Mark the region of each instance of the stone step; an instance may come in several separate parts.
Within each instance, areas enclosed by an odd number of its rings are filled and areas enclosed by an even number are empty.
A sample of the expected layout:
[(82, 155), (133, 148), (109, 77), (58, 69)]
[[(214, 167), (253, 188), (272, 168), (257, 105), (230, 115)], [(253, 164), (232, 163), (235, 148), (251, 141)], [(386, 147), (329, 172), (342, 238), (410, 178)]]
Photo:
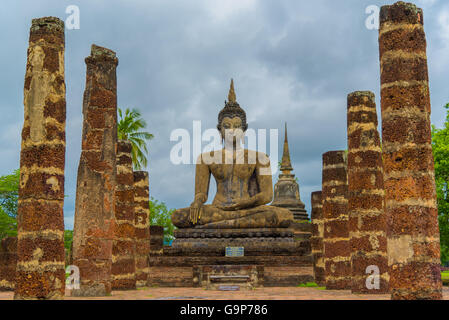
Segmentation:
[(245, 265), (282, 266), (312, 266), (312, 255), (309, 253), (301, 255), (300, 254), (292, 255), (274, 255), (268, 252), (255, 256), (251, 256), (247, 255), (243, 257), (225, 257), (223, 253), (219, 255), (202, 255), (198, 253), (195, 255), (182, 255), (182, 253), (168, 255), (154, 255), (149, 257), (149, 261), (150, 267), (198, 267), (210, 265), (233, 265), (238, 266)]
[(214, 229), (192, 228), (187, 228), (183, 229), (178, 229), (174, 231), (174, 237), (178, 239), (184, 239), (182, 238), (193, 239), (217, 239), (250, 238), (289, 238), (293, 237), (293, 229), (289, 228), (252, 228), (244, 229), (246, 228), (238, 229)]
[(226, 284), (228, 285), (219, 285), (217, 289), (220, 291), (240, 291), (240, 285)]
[(249, 275), (209, 275), (209, 281), (213, 283), (241, 283), (250, 282), (251, 280)]
[(310, 239), (311, 235), (311, 233), (309, 232), (295, 231), (294, 234), (294, 239), (297, 240), (297, 239), (301, 240), (305, 240)]

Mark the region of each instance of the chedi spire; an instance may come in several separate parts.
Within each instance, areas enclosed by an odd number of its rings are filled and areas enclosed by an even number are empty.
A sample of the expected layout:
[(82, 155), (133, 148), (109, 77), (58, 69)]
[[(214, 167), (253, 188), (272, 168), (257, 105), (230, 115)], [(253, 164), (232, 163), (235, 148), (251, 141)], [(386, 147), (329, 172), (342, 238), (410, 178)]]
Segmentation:
[(274, 206), (287, 208), (294, 214), (294, 220), (308, 220), (308, 216), (304, 204), (300, 199), (299, 186), (294, 176), (291, 172), (293, 169), (291, 164), (287, 133), (287, 125), (285, 122), (285, 134), (282, 160), (280, 169), (281, 171), (278, 182), (274, 185), (274, 199), (272, 205)]
[(293, 175), (289, 172), (293, 170), (291, 163), (289, 150), (287, 132), (287, 123), (285, 123), (285, 136), (284, 140), (283, 153), (281, 165), (280, 170), (281, 170), (283, 175)]

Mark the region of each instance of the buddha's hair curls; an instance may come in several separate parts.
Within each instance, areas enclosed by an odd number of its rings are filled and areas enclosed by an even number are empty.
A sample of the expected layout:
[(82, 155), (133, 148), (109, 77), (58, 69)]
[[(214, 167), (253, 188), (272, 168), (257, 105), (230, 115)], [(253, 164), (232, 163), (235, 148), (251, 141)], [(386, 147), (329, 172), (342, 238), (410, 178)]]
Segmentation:
[(226, 102), (225, 107), (219, 112), (218, 119), (217, 129), (221, 132), (221, 125), (224, 118), (227, 117), (231, 118), (238, 117), (242, 120), (242, 129), (245, 133), (246, 129), (247, 131), (248, 125), (246, 121), (246, 114), (245, 112), (240, 106), (237, 102)]

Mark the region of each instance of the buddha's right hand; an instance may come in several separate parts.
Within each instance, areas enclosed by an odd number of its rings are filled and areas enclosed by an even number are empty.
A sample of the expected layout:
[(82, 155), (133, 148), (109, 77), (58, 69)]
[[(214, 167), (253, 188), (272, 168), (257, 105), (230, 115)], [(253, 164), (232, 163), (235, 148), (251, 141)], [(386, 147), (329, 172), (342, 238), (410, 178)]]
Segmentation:
[(190, 209), (190, 220), (195, 226), (201, 217), (201, 216), (203, 209), (203, 203), (195, 201), (191, 204)]

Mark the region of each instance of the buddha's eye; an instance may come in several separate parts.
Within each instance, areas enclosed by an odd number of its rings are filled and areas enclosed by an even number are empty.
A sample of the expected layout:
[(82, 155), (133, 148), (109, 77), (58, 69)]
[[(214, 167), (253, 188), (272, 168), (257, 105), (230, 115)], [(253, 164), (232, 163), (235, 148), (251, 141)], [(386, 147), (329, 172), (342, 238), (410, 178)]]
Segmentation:
[(229, 124), (224, 124), (224, 128), (227, 129), (229, 129), (230, 125), (229, 127)]

